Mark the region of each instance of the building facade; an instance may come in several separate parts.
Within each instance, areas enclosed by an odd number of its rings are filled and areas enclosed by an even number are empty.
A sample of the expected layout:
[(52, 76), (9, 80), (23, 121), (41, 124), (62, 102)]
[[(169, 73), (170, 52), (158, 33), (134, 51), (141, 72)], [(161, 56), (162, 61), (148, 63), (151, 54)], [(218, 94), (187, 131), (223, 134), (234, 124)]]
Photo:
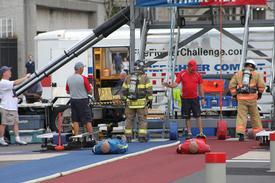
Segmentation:
[[(18, 71), (19, 77), (25, 73), (25, 63), (28, 55), (35, 55), (34, 37), (40, 33), (61, 29), (82, 29), (93, 28), (105, 21), (107, 16), (110, 16), (123, 7), (128, 6), (132, 0), (0, 0), (0, 38), (17, 38), (18, 58)], [(258, 7), (253, 7), (251, 11), (252, 15), (252, 19), (274, 19), (272, 8), (273, 10), (273, 3), (269, 1), (268, 6)], [(153, 19), (159, 21), (169, 21), (169, 13), (167, 8), (157, 8), (153, 14)], [(200, 17), (190, 17), (190, 15), (201, 15), (203, 16), (209, 14), (209, 9), (202, 9), (204, 8), (196, 9), (183, 10), (181, 14), (185, 14), (196, 21)], [(240, 8), (227, 8), (227, 14), (235, 15), (240, 15), (243, 10)], [(230, 16), (229, 19), (239, 19), (241, 16)], [(135, 21), (142, 23), (142, 20), (138, 20), (143, 16), (137, 16)], [(144, 10), (140, 9), (135, 12), (138, 14)], [(107, 13), (111, 11), (113, 13)]]
[(35, 51), (34, 41), (34, 37), (38, 34), (43, 32), (61, 29), (83, 29), (94, 28), (105, 20), (106, 10), (105, 12), (104, 0), (8, 0), (0, 0), (0, 37), (5, 38), (10, 37), (17, 38), (18, 46), (18, 75), (21, 76), (26, 73), (25, 64), (28, 55), (34, 55)]

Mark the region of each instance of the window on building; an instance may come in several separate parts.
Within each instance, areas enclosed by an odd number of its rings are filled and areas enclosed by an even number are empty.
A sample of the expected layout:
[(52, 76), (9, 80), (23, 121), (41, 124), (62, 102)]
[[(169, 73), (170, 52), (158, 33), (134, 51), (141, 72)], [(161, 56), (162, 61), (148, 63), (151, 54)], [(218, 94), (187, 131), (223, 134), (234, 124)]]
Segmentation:
[(257, 7), (259, 8), (254, 8), (253, 11), (253, 20), (261, 20), (266, 18), (266, 9), (261, 7)]

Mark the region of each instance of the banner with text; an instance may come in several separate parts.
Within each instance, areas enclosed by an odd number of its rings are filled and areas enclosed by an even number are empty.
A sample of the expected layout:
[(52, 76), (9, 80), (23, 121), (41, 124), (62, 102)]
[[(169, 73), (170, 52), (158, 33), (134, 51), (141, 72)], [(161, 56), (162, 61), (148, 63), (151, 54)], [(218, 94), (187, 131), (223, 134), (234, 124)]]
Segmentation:
[(146, 7), (149, 6), (179, 6), (183, 7), (194, 6), (221, 6), (219, 5), (226, 6), (231, 6), (250, 5), (266, 5), (267, 1), (265, 0), (136, 0), (136, 6)]

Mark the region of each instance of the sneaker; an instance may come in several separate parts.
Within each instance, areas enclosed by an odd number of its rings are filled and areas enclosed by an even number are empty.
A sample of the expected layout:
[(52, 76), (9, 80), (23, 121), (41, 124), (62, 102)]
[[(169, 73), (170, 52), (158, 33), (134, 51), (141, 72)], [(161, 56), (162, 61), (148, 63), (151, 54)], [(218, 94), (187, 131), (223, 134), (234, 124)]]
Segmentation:
[(200, 138), (206, 138), (206, 134), (205, 136), (204, 133), (203, 134), (202, 132), (195, 137)]
[(3, 146), (8, 146), (8, 144), (9, 143), (5, 142), (5, 140), (0, 140), (0, 145)]
[(188, 134), (187, 132), (186, 139), (191, 139), (192, 137), (192, 133), (190, 131)]
[(88, 141), (96, 141), (93, 135), (89, 135), (86, 139)]
[(244, 141), (244, 134), (240, 134), (239, 132), (238, 136), (239, 134), (239, 141)]
[(87, 141), (84, 145), (84, 147), (93, 147), (97, 144), (96, 140), (90, 140), (92, 141)]
[(19, 139), (20, 140), (16, 140), (15, 142), (20, 145), (27, 145), (27, 143), (26, 142)]
[(116, 138), (123, 141), (123, 142), (127, 142), (127, 139), (125, 135), (121, 135), (123, 136), (117, 136)]
[(185, 128), (182, 136), (184, 137), (185, 135), (185, 138), (188, 134), (188, 132), (187, 128)]

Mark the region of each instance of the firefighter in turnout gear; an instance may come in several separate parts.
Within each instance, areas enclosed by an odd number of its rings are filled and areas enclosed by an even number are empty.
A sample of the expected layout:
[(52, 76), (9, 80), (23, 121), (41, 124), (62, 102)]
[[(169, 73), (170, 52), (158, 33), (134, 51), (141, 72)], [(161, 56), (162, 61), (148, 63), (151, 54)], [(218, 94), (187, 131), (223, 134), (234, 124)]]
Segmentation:
[(263, 79), (260, 74), (256, 71), (256, 63), (252, 60), (247, 60), (244, 65), (244, 69), (236, 73), (232, 78), (229, 84), (229, 88), (233, 98), (237, 98), (238, 104), (236, 126), (236, 132), (239, 136), (239, 141), (244, 141), (244, 136), (246, 129), (248, 112), (250, 115), (250, 119), (252, 123), (253, 133), (255, 134), (262, 130), (262, 125), (256, 101), (260, 99), (265, 88), (265, 83)]
[(122, 88), (122, 97), (126, 102), (126, 107), (125, 112), (126, 116), (125, 135), (129, 143), (132, 139), (132, 134), (133, 124), (136, 114), (138, 118), (138, 138), (140, 142), (147, 142), (147, 128), (146, 117), (148, 110), (148, 108), (152, 108), (152, 98), (153, 100), (152, 92), (153, 94), (152, 88), (152, 84), (146, 74), (145, 76), (144, 69), (145, 65), (144, 61), (137, 60), (134, 65), (134, 71), (125, 78)]

